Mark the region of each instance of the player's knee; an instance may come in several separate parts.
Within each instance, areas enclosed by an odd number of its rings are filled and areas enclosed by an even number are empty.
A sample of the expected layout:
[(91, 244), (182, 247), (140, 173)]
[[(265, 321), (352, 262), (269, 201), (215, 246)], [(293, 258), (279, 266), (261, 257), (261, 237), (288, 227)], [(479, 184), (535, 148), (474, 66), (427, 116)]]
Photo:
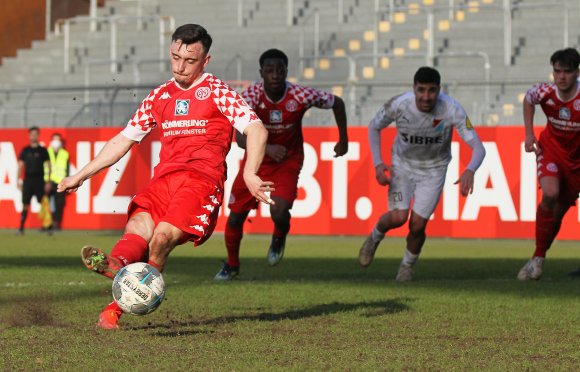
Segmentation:
[(289, 209), (283, 206), (272, 205), (270, 209), (271, 216), (272, 220), (276, 223), (283, 223), (288, 221), (290, 217)]
[(547, 187), (542, 190), (542, 204), (543, 202), (546, 206), (553, 207), (557, 203), (559, 196), (559, 189), (554, 187)]
[(392, 212), (394, 213), (390, 213), (389, 217), (390, 223), (393, 227), (394, 228), (399, 227), (403, 225), (407, 222), (408, 217), (408, 213), (409, 212), (396, 210)]
[(154, 226), (150, 223), (137, 215), (130, 218), (127, 223), (125, 229), (125, 233), (135, 234), (139, 235), (143, 237), (147, 240), (153, 235), (153, 230)]
[(161, 248), (169, 247), (171, 244), (171, 237), (166, 233), (162, 231), (155, 231), (153, 235), (152, 239), (150, 243), (150, 246), (154, 247)]
[(242, 214), (238, 213), (230, 212), (230, 216), (229, 214), (227, 221), (228, 226), (232, 227), (233, 228), (240, 228), (242, 227), (244, 223), (246, 218), (246, 214), (242, 213)]
[(409, 226), (409, 234), (416, 236), (421, 236), (425, 234), (426, 226), (426, 224), (418, 222), (413, 222), (412, 220)]

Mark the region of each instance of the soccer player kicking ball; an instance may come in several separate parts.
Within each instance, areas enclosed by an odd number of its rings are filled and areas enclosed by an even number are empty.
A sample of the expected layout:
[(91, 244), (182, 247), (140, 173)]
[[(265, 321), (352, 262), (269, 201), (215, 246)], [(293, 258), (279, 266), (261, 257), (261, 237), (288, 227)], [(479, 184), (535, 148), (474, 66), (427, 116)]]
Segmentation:
[[(243, 97), (256, 112), (268, 131), (268, 139), (264, 161), (261, 166), (258, 175), (275, 183), (277, 189), (270, 194), (275, 203), (270, 206), (271, 217), (274, 223), (274, 230), (267, 257), (268, 265), (273, 266), (279, 263), (284, 253), (286, 237), (290, 229), (290, 210), (297, 195), (298, 178), (304, 160), (302, 126), (301, 121), (306, 111), (312, 106), (324, 109), (332, 109), (339, 132), (339, 140), (334, 148), (335, 157), (345, 155), (348, 149), (347, 122), (344, 103), (342, 99), (329, 93), (298, 85), (286, 81), (288, 70), (288, 58), (281, 50), (271, 49), (263, 53), (259, 59), (262, 82), (253, 84), (242, 93)], [(240, 261), (239, 257), (240, 245), (243, 235), (243, 226), (250, 210), (258, 207), (255, 198), (247, 191), (240, 172), (233, 183), (229, 204), (230, 212), (225, 231), (225, 240), (228, 258), (214, 280), (229, 280), (239, 274)], [(237, 135), (237, 142), (240, 147), (247, 149), (247, 141), (244, 135)], [(247, 155), (241, 164), (248, 162)]]
[[(372, 153), (376, 180), (381, 186), (389, 185), (388, 196), (389, 211), (380, 217), (375, 227), (360, 249), (359, 262), (362, 267), (367, 267), (372, 263), (377, 247), (388, 231), (401, 226), (409, 219), (409, 232), (407, 236), (407, 246), (395, 280), (403, 282), (411, 281), (414, 275), (413, 268), (418, 258), (426, 238), (425, 230), (429, 219), (436, 207), (443, 189), (447, 168), (451, 158), (451, 149), (452, 129), (456, 129), (463, 141), (467, 143), (472, 150), (472, 159), (458, 181), (461, 195), (466, 196), (473, 192), (474, 174), (485, 157), (485, 150), (463, 108), (454, 100), (440, 91), (440, 75), (437, 70), (429, 67), (422, 67), (415, 73), (413, 90), (394, 97), (383, 106), (369, 124), (369, 141)], [(392, 167), (384, 164), (381, 151), (381, 142), (380, 131), (393, 122), (397, 125), (397, 133), (392, 149)], [(410, 201), (413, 200), (413, 207), (409, 218)]]
[[(568, 48), (554, 52), (550, 59), (553, 70), (554, 83), (543, 83), (534, 85), (527, 93), (523, 105), (525, 132), (525, 151), (535, 153), (537, 162), (537, 174), (542, 192), (542, 197), (536, 212), (535, 250), (532, 257), (517, 274), (518, 280), (539, 280), (542, 274), (545, 257), (560, 228), (562, 220), (569, 208), (575, 204), (580, 190), (580, 86), (578, 82), (580, 59), (580, 55), (576, 49)], [(547, 118), (546, 127), (541, 133), (538, 141), (533, 130), (533, 123), (535, 108), (539, 104)]]
[[(191, 241), (198, 246), (209, 238), (214, 229), (223, 195), (223, 186), (226, 176), (225, 157), (229, 150), (234, 128), (247, 136), (247, 159), (243, 174), (244, 180), (253, 198), (266, 203), (273, 203), (265, 192), (273, 189), (271, 182), (263, 182), (256, 174), (265, 152), (267, 132), (255, 113), (238, 94), (218, 79), (203, 71), (210, 59), (209, 51), (212, 39), (202, 26), (187, 23), (174, 31), (170, 48), (170, 56), (173, 78), (152, 91), (123, 130), (109, 141), (98, 155), (77, 173), (64, 179), (58, 186), (58, 191), (74, 192), (89, 178), (115, 163), (126, 154), (133, 145), (140, 142), (156, 125), (161, 131), (160, 163), (155, 168), (153, 178), (148, 186), (134, 197), (128, 208), (128, 219), (124, 234), (108, 255), (95, 247), (87, 246), (82, 249), (82, 259), (87, 268), (112, 279), (120, 268), (134, 262), (147, 262), (162, 271), (168, 256), (175, 246)], [(121, 310), (113, 301), (99, 316), (98, 326), (107, 329), (117, 328)]]

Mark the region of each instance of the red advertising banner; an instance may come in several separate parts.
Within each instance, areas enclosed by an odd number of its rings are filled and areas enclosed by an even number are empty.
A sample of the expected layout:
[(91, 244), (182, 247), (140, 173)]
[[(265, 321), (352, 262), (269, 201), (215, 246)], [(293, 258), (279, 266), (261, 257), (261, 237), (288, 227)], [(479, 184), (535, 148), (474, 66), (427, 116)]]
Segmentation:
[[(460, 195), (458, 186), (454, 184), (470, 159), (471, 150), (456, 137), (452, 145), (453, 159), (449, 166), (446, 183), (440, 202), (428, 226), (428, 236), (479, 238), (533, 238), (535, 212), (540, 195), (536, 179), (535, 156), (523, 150), (524, 127), (477, 128), (488, 154), (476, 175), (474, 193), (466, 198)], [(338, 235), (367, 235), (381, 214), (387, 211), (387, 189), (376, 184), (365, 127), (351, 127), (349, 131), (349, 153), (343, 157), (333, 158), (333, 149), (338, 137), (336, 128), (305, 128), (305, 161), (299, 183), (299, 194), (292, 210), (292, 234)], [(158, 161), (159, 143), (153, 134), (116, 164), (87, 182), (74, 194), (68, 196), (63, 221), (63, 229), (122, 229), (126, 220), (125, 212), (131, 197), (147, 184)], [(27, 129), (0, 129), (0, 228), (17, 228), (21, 209), (21, 194), (17, 187), (17, 161), (20, 151), (28, 142)], [(106, 141), (118, 132), (120, 128), (42, 128), (41, 140), (47, 143), (54, 132), (63, 134), (66, 148), (70, 153), (72, 173), (84, 165), (100, 151)], [(270, 233), (273, 229), (268, 207), (262, 206), (250, 216), (251, 222), (246, 223), (246, 232)], [(579, 210), (575, 206), (567, 214), (559, 235), (559, 239), (580, 239)], [(228, 179), (224, 201), (228, 200), (231, 183), (236, 175), (243, 152), (233, 143), (228, 159)], [(395, 133), (394, 127), (383, 131), (385, 161), (390, 162), (390, 149)], [(28, 219), (27, 227), (39, 227), (40, 223), (35, 214), (40, 207), (33, 199), (32, 214)], [(224, 204), (216, 231), (222, 231), (229, 211)], [(407, 228), (403, 227), (391, 233), (396, 236), (406, 236)]]

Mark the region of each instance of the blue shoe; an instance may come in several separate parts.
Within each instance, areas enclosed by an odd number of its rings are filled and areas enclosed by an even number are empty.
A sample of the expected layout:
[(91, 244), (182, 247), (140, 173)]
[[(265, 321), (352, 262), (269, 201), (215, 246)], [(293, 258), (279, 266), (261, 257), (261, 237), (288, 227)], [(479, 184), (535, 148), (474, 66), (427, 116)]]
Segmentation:
[(232, 280), (235, 276), (239, 275), (239, 266), (237, 267), (231, 266), (227, 264), (224, 260), (223, 265), (223, 266), (219, 272), (215, 275), (214, 280), (217, 281), (228, 281)]
[(286, 236), (280, 238), (276, 237), (272, 237), (271, 245), (270, 245), (267, 258), (268, 263), (270, 266), (274, 266), (278, 264), (282, 260), (284, 253)]

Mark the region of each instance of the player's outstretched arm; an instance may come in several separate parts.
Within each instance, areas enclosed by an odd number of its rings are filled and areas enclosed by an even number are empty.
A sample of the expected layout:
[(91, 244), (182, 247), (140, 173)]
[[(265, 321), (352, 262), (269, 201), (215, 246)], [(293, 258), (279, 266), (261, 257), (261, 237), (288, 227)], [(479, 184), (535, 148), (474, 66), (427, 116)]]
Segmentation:
[(60, 182), (57, 188), (57, 192), (64, 192), (65, 191), (69, 193), (74, 192), (82, 185), (84, 181), (90, 178), (102, 170), (114, 164), (124, 156), (136, 142), (119, 133), (107, 142), (103, 148), (96, 157), (75, 174), (65, 178)]
[(339, 140), (334, 148), (335, 153), (334, 157), (343, 156), (348, 152), (348, 143), (347, 122), (347, 118), (345, 106), (344, 102), (339, 96), (334, 96), (334, 103), (332, 108), (335, 119), (339, 132)]
[(472, 150), (472, 156), (470, 162), (465, 170), (460, 177), (455, 183), (460, 185), (460, 191), (463, 196), (473, 193), (474, 177), (475, 171), (477, 170), (483, 161), (486, 153), (485, 149), (477, 134), (470, 139), (466, 141), (468, 145)]
[(539, 149), (537, 145), (537, 140), (533, 130), (533, 122), (535, 111), (535, 105), (529, 102), (524, 97), (523, 106), (523, 111), (525, 131), (525, 152), (533, 152), (538, 154)]
[(269, 204), (274, 204), (273, 200), (269, 197), (269, 192), (274, 190), (273, 186), (273, 182), (266, 181), (262, 181), (257, 174), (265, 153), (265, 150), (268, 133), (260, 121), (255, 121), (246, 127), (244, 131), (246, 138), (246, 163), (243, 172), (244, 180), (249, 191), (257, 200)]

